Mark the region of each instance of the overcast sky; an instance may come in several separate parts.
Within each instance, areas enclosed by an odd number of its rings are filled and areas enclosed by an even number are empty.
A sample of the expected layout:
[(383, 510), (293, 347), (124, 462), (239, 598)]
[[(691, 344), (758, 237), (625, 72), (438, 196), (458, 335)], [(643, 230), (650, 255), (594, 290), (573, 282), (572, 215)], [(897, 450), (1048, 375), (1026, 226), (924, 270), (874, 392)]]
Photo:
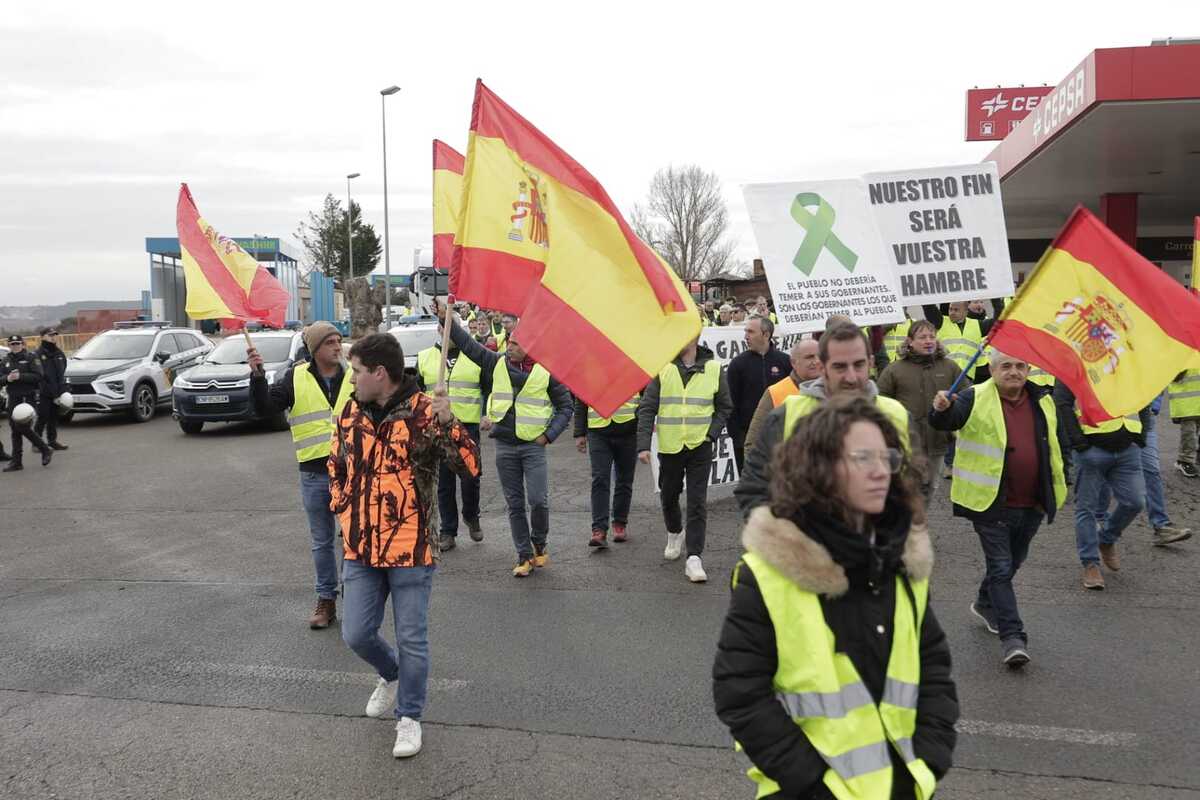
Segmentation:
[(229, 3), (176, 4), (159, 2), (6, 4), (0, 25), (0, 307), (94, 299), (133, 300), (149, 285), (145, 236), (173, 236), (177, 185), (189, 182), (202, 214), (224, 234), (293, 237), (297, 224), (329, 191), (344, 199), (346, 173), (361, 172), (353, 194), (381, 235), (384, 227), (379, 89), (396, 83), (404, 90), (387, 101), (392, 272), (410, 272), (414, 247), (430, 242), (430, 140), (436, 136), (465, 151), (474, 79), (483, 81), (593, 172), (626, 213), (643, 195), (654, 170), (669, 163), (694, 163), (718, 173), (725, 185), (741, 258), (757, 255), (739, 187), (748, 182), (846, 177), (873, 170), (966, 163), (983, 159), (991, 145), (963, 142), (964, 91), (973, 86), (1056, 83), (1093, 48), (1150, 44), (1152, 37), (1200, 35), (1200, 14), (1177, 2), (1074, 4), (1051, 2), (870, 4), (694, 3), (329, 3), (310, 13), (306, 4)]

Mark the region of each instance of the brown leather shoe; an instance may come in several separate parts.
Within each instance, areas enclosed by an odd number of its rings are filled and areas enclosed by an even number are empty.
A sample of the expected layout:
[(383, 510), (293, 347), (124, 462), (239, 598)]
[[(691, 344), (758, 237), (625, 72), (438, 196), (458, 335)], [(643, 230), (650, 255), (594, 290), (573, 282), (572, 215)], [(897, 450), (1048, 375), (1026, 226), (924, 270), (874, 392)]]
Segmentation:
[(328, 627), (332, 622), (336, 620), (336, 603), (335, 599), (318, 598), (315, 609), (309, 621), (310, 629), (323, 629)]
[(1085, 589), (1094, 590), (1102, 590), (1106, 587), (1103, 576), (1098, 565), (1094, 564), (1089, 564), (1084, 567), (1083, 574), (1083, 585)]
[(1101, 560), (1108, 569), (1115, 572), (1120, 570), (1120, 557), (1117, 548), (1117, 544), (1099, 544), (1099, 551)]

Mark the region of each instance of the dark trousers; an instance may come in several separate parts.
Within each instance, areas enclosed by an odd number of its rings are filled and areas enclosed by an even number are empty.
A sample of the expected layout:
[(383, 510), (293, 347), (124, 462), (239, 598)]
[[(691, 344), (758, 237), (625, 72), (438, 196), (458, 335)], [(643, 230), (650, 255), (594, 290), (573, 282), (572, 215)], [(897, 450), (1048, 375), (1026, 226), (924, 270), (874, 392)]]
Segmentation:
[[(459, 510), (457, 502), (456, 489), (461, 484), (462, 502), (462, 515), (465, 520), (477, 522), (480, 515), (480, 477), (457, 476), (442, 459), (439, 469), (437, 492), (440, 533), (456, 537), (459, 523)], [(464, 427), (478, 446), (480, 439), (480, 427), (478, 423), (464, 423)]]
[(54, 399), (44, 394), (40, 399), (37, 410), (38, 416), (35, 430), (38, 436), (46, 433), (45, 442), (52, 444), (58, 442), (57, 409)]
[(1044, 517), (1040, 509), (1006, 508), (995, 517), (986, 521), (974, 521), (974, 528), (979, 537), (985, 559), (985, 576), (981, 583), (976, 602), (979, 607), (992, 610), (1002, 640), (1017, 639), (1027, 643), (1027, 637), (1017, 607), (1017, 603), (1012, 583), (1014, 576), (1027, 557), (1031, 542)]
[[(591, 493), (592, 529), (608, 532), (610, 517), (610, 489), (611, 493), (611, 518), (614, 523), (627, 525), (632, 500), (634, 476), (637, 460), (636, 433), (616, 437), (590, 431), (587, 436), (591, 473)], [(616, 479), (613, 487), (612, 480), (614, 469)]]
[[(38, 452), (46, 450), (46, 445), (34, 430), (34, 426), (21, 426), (14, 423), (10, 416), (9, 422), (11, 430), (12, 456), (13, 462), (20, 464), (22, 460), (23, 450), (23, 439), (27, 438)], [(14, 397), (10, 395), (9, 402), (10, 411), (21, 403), (27, 403), (37, 408), (39, 403), (37, 396), (18, 396)]]
[(674, 454), (659, 453), (659, 485), (665, 524), (669, 533), (679, 533), (685, 530), (679, 500), (684, 489), (685, 481), (687, 490), (686, 503), (687, 518), (685, 543), (688, 556), (701, 556), (705, 541), (707, 514), (706, 498), (712, 459), (712, 443), (706, 441), (693, 449), (686, 448)]
[(743, 473), (746, 429), (740, 429), (731, 425), (726, 428), (731, 438), (734, 451), (735, 461), (739, 475)]

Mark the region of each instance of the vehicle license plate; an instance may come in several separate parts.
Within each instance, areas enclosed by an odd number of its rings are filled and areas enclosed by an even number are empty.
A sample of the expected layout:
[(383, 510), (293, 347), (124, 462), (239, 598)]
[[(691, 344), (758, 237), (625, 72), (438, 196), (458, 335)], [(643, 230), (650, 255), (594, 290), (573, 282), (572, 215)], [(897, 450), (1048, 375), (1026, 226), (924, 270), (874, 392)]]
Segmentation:
[(223, 404), (229, 402), (229, 395), (201, 395), (196, 398), (196, 402), (199, 404)]

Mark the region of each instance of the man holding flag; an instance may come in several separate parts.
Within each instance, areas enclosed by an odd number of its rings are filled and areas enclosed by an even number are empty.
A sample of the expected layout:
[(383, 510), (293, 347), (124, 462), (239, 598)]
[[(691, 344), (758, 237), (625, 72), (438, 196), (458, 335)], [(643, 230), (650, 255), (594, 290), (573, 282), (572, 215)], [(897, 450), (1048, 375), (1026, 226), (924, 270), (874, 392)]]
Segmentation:
[[(1083, 566), (1083, 587), (1094, 590), (1104, 589), (1101, 561), (1111, 571), (1120, 570), (1119, 536), (1145, 505), (1146, 490), (1141, 455), (1150, 414), (1149, 404), (1181, 369), (1200, 369), (1200, 300), (1136, 252), (1084, 208), (1078, 206), (994, 330), (990, 342), (993, 347), (1041, 367), (1058, 379), (1053, 394), (1078, 466), (1075, 520), (1078, 555)], [(1118, 505), (1110, 515), (1100, 505), (1105, 485), (1112, 491)]]

